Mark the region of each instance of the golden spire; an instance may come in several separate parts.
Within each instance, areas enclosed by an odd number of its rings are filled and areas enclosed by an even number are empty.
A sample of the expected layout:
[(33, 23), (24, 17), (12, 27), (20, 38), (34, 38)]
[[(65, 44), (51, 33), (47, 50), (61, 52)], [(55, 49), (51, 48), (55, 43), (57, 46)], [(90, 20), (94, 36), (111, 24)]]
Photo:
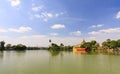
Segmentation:
[(82, 44), (87, 42), (85, 40), (84, 38), (82, 42), (81, 41)]

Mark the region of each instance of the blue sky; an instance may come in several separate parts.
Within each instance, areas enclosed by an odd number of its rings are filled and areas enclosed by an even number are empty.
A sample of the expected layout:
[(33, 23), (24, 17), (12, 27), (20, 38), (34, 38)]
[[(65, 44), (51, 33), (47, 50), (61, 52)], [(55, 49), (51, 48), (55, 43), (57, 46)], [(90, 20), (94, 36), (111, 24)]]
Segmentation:
[(30, 46), (48, 46), (49, 44), (49, 39), (53, 40), (51, 41), (58, 44), (63, 43), (66, 45), (74, 45), (81, 42), (84, 38), (87, 41), (93, 40), (97, 40), (100, 43), (105, 40), (109, 38), (112, 39), (120, 39), (120, 1), (118, 0), (70, 0), (22, 0), (0, 0), (0, 38), (1, 42), (3, 39), (6, 43), (17, 44), (21, 43)]

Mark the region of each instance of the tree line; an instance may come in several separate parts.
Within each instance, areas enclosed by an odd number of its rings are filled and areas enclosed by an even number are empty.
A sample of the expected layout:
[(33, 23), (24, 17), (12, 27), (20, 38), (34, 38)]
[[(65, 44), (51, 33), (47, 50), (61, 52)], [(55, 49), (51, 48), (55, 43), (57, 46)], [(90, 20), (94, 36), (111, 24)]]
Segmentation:
[(81, 45), (80, 47), (88, 49), (87, 50), (87, 52), (95, 52), (108, 53), (119, 53), (120, 51), (120, 39), (116, 40), (106, 39), (107, 40), (103, 41), (101, 45), (97, 42), (98, 41), (93, 40), (89, 42), (86, 42), (82, 44)]
[[(81, 43), (80, 48), (86, 48), (86, 50), (88, 53), (93, 52), (107, 53), (119, 53), (120, 51), (120, 39), (116, 40), (107, 39), (100, 44), (95, 40), (92, 40), (88, 42)], [(52, 44), (49, 46), (49, 50), (52, 51), (71, 51), (73, 47), (74, 46), (64, 46), (62, 43), (59, 45), (56, 44), (51, 42), (51, 39), (49, 42)]]
[[(100, 44), (95, 40), (92, 40), (88, 42), (81, 43), (80, 47), (82, 48), (86, 48), (86, 51), (89, 52), (93, 52), (108, 53), (108, 52), (115, 53), (119, 53), (120, 51), (120, 39), (116, 40), (107, 39)], [(27, 50), (25, 49), (32, 50), (37, 50), (35, 48), (37, 47), (31, 47), (33, 48), (29, 47), (24, 46), (26, 45), (20, 44), (15, 45), (7, 44), (6, 46), (4, 41), (1, 41), (0, 44), (0, 50)], [(58, 45), (54, 43), (53, 44), (51, 40), (49, 40), (50, 44), (48, 49), (46, 48), (42, 48), (43, 49), (48, 50), (53, 52), (56, 51), (72, 51), (73, 46), (66, 46), (62, 43), (59, 45)], [(39, 50), (40, 48), (36, 48)]]
[(5, 47), (5, 42), (3, 41), (1, 41), (0, 44), (0, 49), (1, 51), (6, 50), (24, 50), (28, 48), (24, 45), (22, 44), (13, 45), (9, 44), (8, 43)]

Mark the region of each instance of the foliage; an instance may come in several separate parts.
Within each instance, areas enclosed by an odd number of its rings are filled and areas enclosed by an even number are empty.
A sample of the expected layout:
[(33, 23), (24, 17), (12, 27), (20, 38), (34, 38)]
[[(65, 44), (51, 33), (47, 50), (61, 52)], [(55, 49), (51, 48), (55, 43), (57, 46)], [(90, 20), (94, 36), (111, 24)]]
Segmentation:
[(11, 47), (15, 50), (25, 50), (27, 47), (26, 46), (21, 44), (18, 44)]
[(1, 41), (0, 44), (0, 50), (4, 50), (5, 49), (4, 44), (5, 46), (5, 42), (3, 41)]
[(6, 46), (6, 50), (7, 50), (11, 49), (12, 45), (11, 44), (7, 44)]
[(91, 40), (93, 41), (83, 43), (80, 47), (88, 49), (87, 50), (87, 52), (91, 52), (92, 50), (92, 52), (96, 50), (98, 49), (96, 48), (100, 45), (94, 40)]

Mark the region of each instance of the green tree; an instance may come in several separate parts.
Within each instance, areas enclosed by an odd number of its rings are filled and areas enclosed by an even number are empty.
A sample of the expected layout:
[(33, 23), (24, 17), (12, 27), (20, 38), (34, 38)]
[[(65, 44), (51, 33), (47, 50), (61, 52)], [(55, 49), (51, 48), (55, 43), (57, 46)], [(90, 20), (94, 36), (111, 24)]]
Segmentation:
[(95, 49), (96, 51), (99, 46), (100, 45), (96, 42), (98, 41), (93, 40), (89, 42), (82, 43), (80, 47), (88, 49), (87, 50), (87, 52), (92, 52), (90, 51), (95, 52)]
[(99, 45), (97, 42), (98, 41), (93, 40), (89, 43), (91, 43), (91, 51), (95, 52), (95, 49), (96, 51)]
[(79, 47), (86, 48), (88, 53), (89, 52), (91, 51), (91, 43), (89, 42), (85, 42), (87, 43), (84, 43)]
[(25, 50), (27, 47), (25, 45), (19, 44), (18, 45), (14, 45), (12, 48), (15, 50)]
[(120, 47), (120, 39), (118, 40), (117, 41), (117, 46)]
[(53, 42), (49, 48), (51, 50), (56, 51), (60, 50), (60, 47), (56, 44), (54, 43)]
[(7, 44), (6, 46), (6, 50), (10, 49), (12, 46), (11, 44)]
[(97, 42), (94, 40), (92, 40), (91, 43), (93, 45), (95, 45)]
[(5, 42), (3, 41), (1, 41), (0, 44), (0, 49), (3, 50), (5, 49), (4, 44), (5, 46)]
[(110, 42), (110, 47), (114, 49), (115, 48), (117, 48), (118, 44), (117, 46), (117, 41), (113, 40)]

